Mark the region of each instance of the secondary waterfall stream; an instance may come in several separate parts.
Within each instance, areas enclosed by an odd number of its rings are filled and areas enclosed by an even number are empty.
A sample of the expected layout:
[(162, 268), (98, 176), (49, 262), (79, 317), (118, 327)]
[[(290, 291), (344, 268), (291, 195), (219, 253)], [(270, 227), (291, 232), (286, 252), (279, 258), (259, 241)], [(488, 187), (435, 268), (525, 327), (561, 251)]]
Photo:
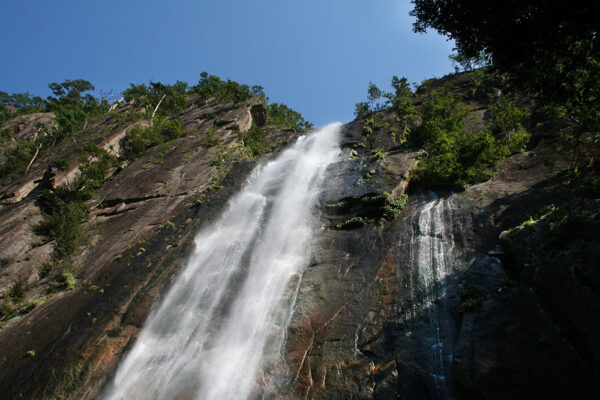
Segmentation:
[(298, 276), (310, 261), (312, 236), (315, 229), (314, 207), (322, 184), (325, 168), (337, 159), (339, 152), (338, 138), (341, 124), (335, 123), (307, 136), (300, 137), (295, 144), (283, 152), (274, 160), (256, 169), (240, 193), (234, 197), (216, 223), (199, 233), (195, 239), (196, 247), (187, 264), (165, 297), (148, 319), (135, 344), (119, 366), (114, 379), (104, 397), (113, 400), (148, 399), (246, 399), (255, 395), (256, 382), (265, 361), (277, 359), (283, 343), (292, 300), (282, 301), (293, 277)]
[(430, 394), (431, 398), (449, 398), (451, 389), (449, 380), (452, 360), (451, 335), (453, 330), (447, 302), (447, 283), (457, 265), (453, 255), (454, 243), (451, 222), (454, 218), (453, 197), (439, 198), (432, 192), (423, 197), (423, 203), (414, 214), (410, 216), (410, 233), (408, 261), (411, 273), (406, 278), (410, 296), (409, 306), (405, 311), (401, 319), (407, 324), (408, 334), (412, 336), (410, 346), (411, 358), (428, 377), (431, 387), (435, 387), (436, 395)]

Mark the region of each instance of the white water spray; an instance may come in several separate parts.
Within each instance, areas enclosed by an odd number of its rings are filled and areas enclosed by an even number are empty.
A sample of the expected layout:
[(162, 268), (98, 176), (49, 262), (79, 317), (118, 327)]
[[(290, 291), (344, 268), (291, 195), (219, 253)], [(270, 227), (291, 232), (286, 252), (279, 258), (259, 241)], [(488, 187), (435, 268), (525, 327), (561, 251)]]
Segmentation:
[(105, 398), (111, 400), (152, 399), (194, 399), (211, 400), (246, 399), (254, 395), (258, 376), (264, 359), (280, 356), (266, 353), (277, 351), (282, 347), (289, 310), (282, 298), (292, 278), (302, 272), (310, 260), (312, 234), (314, 230), (313, 210), (322, 184), (325, 168), (337, 159), (340, 123), (325, 126), (321, 131), (301, 138), (275, 160), (256, 170), (241, 192), (232, 199), (227, 209), (215, 224), (197, 235), (195, 252), (161, 304), (150, 317), (131, 351), (121, 363)]

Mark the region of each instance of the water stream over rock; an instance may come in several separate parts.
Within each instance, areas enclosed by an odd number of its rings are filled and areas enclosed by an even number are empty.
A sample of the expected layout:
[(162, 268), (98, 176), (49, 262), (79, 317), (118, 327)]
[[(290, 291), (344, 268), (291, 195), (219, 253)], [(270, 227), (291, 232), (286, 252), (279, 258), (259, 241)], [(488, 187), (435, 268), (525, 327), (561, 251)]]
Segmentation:
[(325, 168), (337, 159), (339, 153), (338, 138), (341, 124), (334, 123), (313, 134), (299, 138), (295, 144), (280, 154), (276, 159), (257, 169), (240, 193), (232, 199), (227, 209), (217, 222), (197, 235), (195, 251), (167, 294), (150, 317), (131, 350), (122, 361), (104, 397), (109, 400), (140, 399), (243, 399), (255, 397), (257, 388), (264, 392), (269, 392), (269, 378), (259, 375), (261, 371), (275, 368), (279, 360), (299, 275), (310, 261), (313, 235), (315, 228), (314, 208), (322, 185)]
[(405, 327), (407, 336), (411, 336), (410, 352), (412, 356), (407, 358), (418, 365), (416, 369), (422, 371), (421, 381), (430, 382), (429, 386), (435, 389), (436, 393), (427, 394), (432, 398), (446, 398), (451, 394), (450, 379), (452, 356), (452, 319), (449, 314), (447, 287), (449, 279), (455, 268), (455, 260), (452, 253), (454, 246), (451, 223), (453, 210), (452, 197), (438, 198), (432, 192), (424, 196), (424, 203), (409, 219), (412, 230), (408, 247), (408, 257), (411, 273), (404, 278), (407, 284), (409, 303), (401, 318)]

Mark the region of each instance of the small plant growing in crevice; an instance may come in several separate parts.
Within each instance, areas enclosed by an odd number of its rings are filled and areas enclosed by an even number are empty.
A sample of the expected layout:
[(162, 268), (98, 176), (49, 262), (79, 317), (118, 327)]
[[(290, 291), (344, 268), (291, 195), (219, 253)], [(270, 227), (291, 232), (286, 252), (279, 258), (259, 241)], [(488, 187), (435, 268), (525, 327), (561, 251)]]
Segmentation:
[(77, 279), (73, 274), (69, 268), (65, 268), (62, 273), (61, 276), (61, 280), (64, 285), (66, 290), (69, 291), (75, 289), (77, 283)]
[(460, 307), (463, 312), (476, 312), (480, 310), (485, 299), (485, 296), (481, 292), (474, 288), (468, 288), (459, 292), (458, 295), (460, 299)]
[(531, 215), (529, 218), (520, 225), (524, 228), (530, 229), (534, 229), (534, 225), (536, 221), (534, 219)]
[(159, 233), (161, 231), (170, 229), (174, 227), (176, 225), (171, 221), (167, 221), (166, 223), (159, 226), (158, 229)]
[(394, 220), (401, 212), (404, 208), (408, 199), (406, 194), (395, 196), (386, 193), (379, 195), (372, 195), (353, 197), (344, 199), (339, 202), (326, 204), (327, 208), (335, 214), (355, 214), (355, 215), (339, 223), (332, 225), (331, 228), (337, 230), (345, 230), (358, 228), (365, 225), (372, 224), (384, 225), (389, 221)]

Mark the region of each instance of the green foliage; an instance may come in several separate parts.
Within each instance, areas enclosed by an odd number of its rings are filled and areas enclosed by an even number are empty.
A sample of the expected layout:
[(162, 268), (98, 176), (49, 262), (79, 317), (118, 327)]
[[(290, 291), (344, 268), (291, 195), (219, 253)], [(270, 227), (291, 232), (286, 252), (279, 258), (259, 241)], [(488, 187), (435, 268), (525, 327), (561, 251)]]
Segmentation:
[(586, 247), (591, 245), (596, 247), (598, 235), (598, 220), (599, 216), (597, 208), (595, 211), (596, 215), (576, 215), (568, 208), (559, 208), (553, 206), (548, 212), (540, 216), (536, 222), (535, 227), (537, 232), (543, 240), (540, 251), (541, 250), (550, 257), (554, 257), (559, 253), (565, 250), (569, 250), (573, 251), (573, 245)]
[(54, 266), (53, 263), (50, 262), (46, 262), (44, 263), (38, 267), (38, 272), (40, 279), (42, 279), (49, 275), (52, 270)]
[(444, 132), (426, 146), (428, 153), (425, 159), (421, 160), (414, 172), (413, 180), (417, 185), (434, 189), (446, 189), (461, 190), (469, 185), (487, 180), (493, 175), (496, 162), (506, 157), (508, 153), (504, 147), (496, 145), (496, 141), (490, 133), (485, 131), (478, 135), (474, 131), (462, 132)]
[(467, 71), (472, 71), (486, 66), (490, 64), (491, 60), (489, 55), (482, 51), (477, 54), (473, 56), (468, 56), (464, 54), (459, 52), (451, 54), (448, 58), (452, 61), (454, 66), (455, 72), (460, 72), (460, 70)]
[(347, 198), (337, 203), (327, 204), (327, 207), (337, 214), (358, 214), (339, 223), (331, 226), (332, 229), (341, 230), (353, 229), (370, 224), (377, 224), (382, 225), (397, 218), (404, 208), (408, 199), (406, 194), (395, 196), (386, 193), (378, 195), (370, 195), (353, 197)]
[(355, 229), (363, 226), (368, 224), (369, 222), (373, 222), (373, 221), (366, 219), (362, 217), (357, 216), (346, 220), (333, 226), (332, 228), (336, 230), (346, 230)]
[(561, 2), (542, 2), (531, 0), (514, 2), (509, 5), (504, 1), (498, 0), (475, 2), (464, 0), (415, 0), (411, 14), (417, 18), (413, 29), (418, 32), (425, 32), (427, 28), (432, 28), (455, 41), (458, 52), (466, 58), (472, 58), (484, 53), (490, 55), (494, 65), (499, 71), (507, 73), (510, 79), (519, 87), (528, 91), (538, 98), (538, 103), (553, 104), (564, 108), (565, 114), (584, 130), (598, 132), (600, 125), (600, 87), (600, 47), (597, 36), (598, 28), (596, 20), (590, 16), (595, 14), (594, 2), (583, 3), (570, 7)]
[(62, 282), (65, 286), (66, 290), (72, 290), (76, 287), (77, 281), (77, 279), (73, 274), (69, 268), (65, 268), (62, 273), (61, 276), (61, 280)]
[(0, 165), (0, 179), (6, 178), (9, 174), (19, 172), (24, 172), (32, 157), (36, 150), (37, 145), (33, 142), (25, 140), (15, 140), (12, 148), (8, 147), (5, 153), (6, 158)]
[(56, 168), (61, 171), (68, 171), (70, 167), (70, 163), (65, 159), (55, 159), (52, 163), (52, 167)]
[(369, 83), (368, 90), (368, 99), (370, 103), (370, 110), (372, 111), (376, 111), (376, 107), (375, 103), (380, 99), (382, 95), (382, 91), (374, 84), (370, 81)]
[(267, 106), (268, 118), (269, 123), (277, 126), (294, 128), (298, 132), (305, 132), (312, 129), (313, 125), (302, 117), (301, 113), (295, 111), (283, 104), (274, 103)]
[(382, 97), (383, 93), (373, 82), (369, 82), (367, 93), (368, 102), (360, 102), (355, 105), (355, 114), (357, 118), (366, 118), (372, 113), (383, 109), (383, 105), (376, 103)]
[(595, 173), (592, 172), (582, 179), (582, 188), (585, 194), (586, 195), (592, 198), (600, 198), (600, 176), (597, 172)]
[(46, 108), (46, 104), (45, 100), (38, 96), (33, 97), (27, 92), (18, 94), (17, 92), (10, 95), (6, 92), (0, 91), (0, 126), (8, 120), (18, 115), (28, 114), (38, 112), (43, 112)]
[(169, 85), (158, 82), (150, 82), (149, 86), (142, 84), (139, 85), (131, 84), (129, 88), (123, 92), (126, 102), (133, 102), (139, 106), (147, 106), (147, 114), (151, 114), (160, 101), (160, 106), (155, 115), (167, 116), (171, 116), (184, 110), (188, 103), (187, 94), (188, 84), (178, 80), (174, 85)]
[(26, 278), (24, 276), (20, 276), (14, 284), (10, 288), (8, 291), (8, 296), (17, 301), (22, 301), (24, 298), (29, 288), (29, 285)]
[(492, 115), (490, 119), (486, 122), (486, 126), (497, 139), (500, 135), (500, 143), (506, 145), (510, 154), (518, 153), (525, 150), (530, 140), (531, 136), (524, 127), (530, 117), (530, 113), (527, 109), (519, 107), (513, 99), (506, 99), (490, 104), (489, 109)]
[[(82, 190), (93, 191), (99, 188), (103, 185), (109, 170), (118, 164), (116, 159), (105, 150), (94, 144), (89, 144), (79, 149), (79, 168), (81, 172), (79, 183)], [(94, 195), (90, 192), (90, 198)]]
[(379, 148), (372, 150), (371, 153), (372, 157), (376, 160), (383, 160), (384, 158), (383, 149)]
[(4, 293), (2, 302), (0, 300), (0, 321), (6, 320), (14, 317), (15, 316), (25, 314), (33, 310), (33, 309), (47, 300), (48, 296), (39, 298), (29, 301), (25, 301), (26, 295), (30, 287), (25, 276), (20, 276), (14, 284)]
[(397, 196), (392, 196), (387, 193), (384, 193), (385, 199), (385, 203), (383, 217), (387, 220), (392, 220), (396, 218), (401, 212), (404, 208), (408, 200), (408, 195), (404, 194)]
[(105, 100), (99, 101), (91, 94), (83, 94), (96, 88), (88, 81), (81, 79), (76, 80), (67, 80), (61, 83), (51, 83), (48, 85), (56, 97), (48, 97), (47, 106), (47, 111), (55, 113), (55, 119), (60, 128), (60, 132), (59, 139), (66, 134), (72, 134), (82, 129), (88, 122), (98, 118), (105, 113), (109, 109), (109, 105)]
[(252, 97), (253, 93), (249, 86), (241, 84), (231, 80), (223, 81), (217, 76), (208, 74), (207, 72), (202, 72), (200, 81), (197, 85), (191, 88), (191, 92), (200, 97), (200, 102), (204, 102), (210, 98), (214, 98), (219, 102), (230, 102), (239, 103), (248, 100)]
[(390, 107), (396, 114), (397, 120), (401, 123), (402, 129), (402, 136), (400, 137), (400, 141), (404, 140), (406, 136), (410, 131), (408, 123), (411, 119), (415, 118), (418, 114), (413, 102), (413, 94), (410, 85), (405, 77), (399, 79), (397, 76), (393, 76), (391, 84), (394, 91), (394, 93), (385, 93), (384, 96), (389, 100), (387, 100)]
[(252, 124), (251, 128), (246, 132), (240, 134), (240, 137), (244, 146), (249, 152), (251, 157), (259, 156), (268, 152), (272, 150), (271, 149), (272, 143), (266, 139), (265, 135), (261, 128), (254, 124)]
[[(9, 109), (10, 108), (3, 104), (0, 104), (0, 126), (1, 126), (7, 121), (15, 117), (17, 114)], [(5, 92), (0, 92), (0, 96), (1, 95)]]
[[(203, 189), (198, 197), (194, 202), (195, 204), (200, 205), (204, 204), (208, 196), (211, 192), (214, 192), (219, 190), (223, 188), (224, 187), (219, 185), (213, 184), (210, 185)], [(214, 183), (215, 179), (213, 179)]]
[[(527, 109), (521, 108), (511, 99), (503, 99), (502, 101), (496, 102), (492, 102), (489, 107), (492, 117), (487, 122), (488, 128), (490, 128), (493, 134), (506, 133), (515, 131), (522, 127), (530, 117), (530, 113)], [(489, 99), (493, 101), (493, 97)]]
[(480, 310), (482, 306), (486, 296), (476, 289), (472, 288), (468, 288), (457, 293), (460, 299), (460, 307), (463, 312), (476, 312)]
[(176, 225), (171, 221), (167, 221), (166, 223), (159, 226), (158, 229), (159, 233), (161, 231), (170, 229), (174, 227)]
[(61, 259), (71, 254), (78, 249), (82, 242), (83, 230), (81, 223), (87, 219), (88, 213), (85, 203), (78, 201), (70, 203), (65, 198), (71, 196), (61, 196), (64, 192), (58, 189), (53, 192), (46, 192), (41, 201), (45, 202), (45, 213), (42, 220), (35, 230), (37, 234), (45, 236), (51, 239), (55, 240), (54, 255), (54, 259)]
[(130, 160), (134, 160), (142, 155), (146, 153), (147, 149), (156, 145), (175, 139), (181, 135), (181, 126), (179, 121), (175, 119), (169, 120), (157, 118), (151, 127), (144, 128), (138, 125), (128, 132), (123, 141), (123, 158)]
[(520, 124), (521, 118), (517, 118), (515, 112), (510, 102), (496, 108), (496, 112), (489, 126), (503, 126), (510, 130), (508, 136), (498, 141), (488, 129), (478, 133), (465, 129), (465, 119), (469, 111), (467, 106), (446, 90), (431, 92), (423, 103), (423, 123), (413, 131), (411, 139), (415, 144), (423, 147), (427, 153), (426, 157), (420, 161), (414, 172), (413, 181), (417, 185), (434, 189), (445, 189), (460, 190), (469, 185), (487, 180), (493, 175), (497, 162), (516, 152), (523, 150), (530, 137)]
[(532, 216), (531, 216), (520, 225), (523, 227), (529, 229), (533, 229), (534, 227), (535, 222), (536, 222)]
[(116, 160), (105, 150), (93, 144), (89, 144), (79, 150), (79, 156), (81, 175), (77, 181), (66, 187), (59, 187), (53, 190), (43, 190), (39, 198), (38, 202), (43, 213), (43, 219), (35, 228), (36, 233), (55, 241), (54, 254), (54, 259), (62, 259), (73, 253), (83, 242), (84, 232), (81, 223), (88, 218), (88, 209), (85, 202), (94, 196), (96, 190), (102, 186), (110, 169), (117, 164)]
[(410, 138), (413, 143), (420, 146), (433, 142), (440, 137), (447, 133), (459, 133), (463, 130), (466, 117), (469, 111), (468, 107), (445, 89), (437, 91), (430, 91), (428, 97), (423, 101), (422, 108), (422, 124), (414, 130)]
[(255, 95), (261, 97), (266, 101), (267, 99), (263, 86), (255, 85), (251, 87), (251, 92)]
[(362, 131), (364, 135), (368, 136), (369, 135), (373, 132), (374, 123), (374, 119), (372, 118), (368, 118), (364, 121)]
[(355, 104), (355, 115), (357, 119), (361, 119), (365, 118), (370, 114), (369, 103), (365, 102), (360, 102)]
[(217, 130), (217, 126), (212, 128), (206, 131), (205, 136), (202, 140), (201, 142), (203, 147), (210, 148), (208, 147), (218, 146), (222, 144), (222, 141), (220, 137), (216, 134)]

